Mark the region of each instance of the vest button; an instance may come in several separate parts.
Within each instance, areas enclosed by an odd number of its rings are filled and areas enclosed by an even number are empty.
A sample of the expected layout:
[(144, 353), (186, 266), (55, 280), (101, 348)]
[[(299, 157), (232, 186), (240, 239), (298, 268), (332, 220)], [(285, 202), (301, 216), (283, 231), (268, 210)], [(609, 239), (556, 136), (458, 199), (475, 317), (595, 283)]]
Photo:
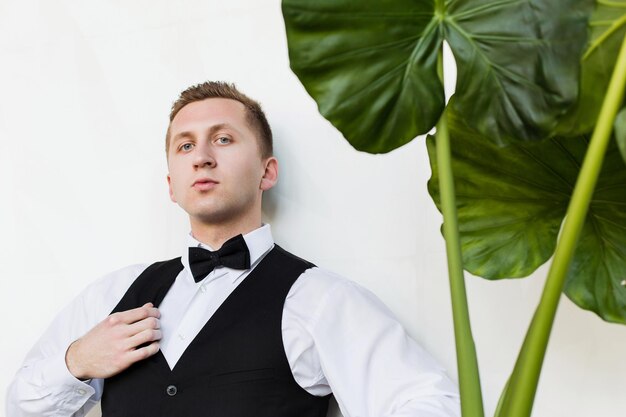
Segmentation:
[(166, 389), (166, 391), (167, 395), (171, 396), (175, 396), (177, 393), (177, 387), (174, 385), (169, 385)]

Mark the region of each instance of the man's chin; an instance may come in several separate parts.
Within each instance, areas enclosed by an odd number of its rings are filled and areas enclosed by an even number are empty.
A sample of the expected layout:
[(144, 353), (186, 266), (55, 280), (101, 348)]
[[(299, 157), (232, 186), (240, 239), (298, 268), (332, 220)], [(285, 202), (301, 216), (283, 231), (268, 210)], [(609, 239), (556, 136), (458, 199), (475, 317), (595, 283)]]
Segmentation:
[(208, 225), (218, 225), (231, 223), (233, 221), (238, 217), (233, 210), (221, 210), (213, 208), (211, 209), (205, 208), (197, 209), (192, 212), (188, 212), (189, 215), (195, 222)]
[(241, 223), (245, 223), (249, 216), (253, 215), (255, 210), (249, 208), (255, 205), (251, 203), (241, 204), (215, 204), (223, 201), (204, 201), (205, 204), (197, 204), (193, 206), (182, 207), (188, 214), (192, 223), (216, 226), (220, 226), (231, 225)]

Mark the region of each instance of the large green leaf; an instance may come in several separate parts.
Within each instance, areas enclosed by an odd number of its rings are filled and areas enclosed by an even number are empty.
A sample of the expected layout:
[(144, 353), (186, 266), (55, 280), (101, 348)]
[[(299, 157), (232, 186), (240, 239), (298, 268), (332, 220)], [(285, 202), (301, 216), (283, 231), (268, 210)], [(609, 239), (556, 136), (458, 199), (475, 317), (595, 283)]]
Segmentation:
[(320, 112), (338, 128), (355, 148), (374, 153), (387, 152), (430, 130), (438, 120), (444, 108), (444, 92), (437, 74), (437, 56), (444, 39), (448, 41), (456, 57), (458, 71), (457, 106), (471, 123), (493, 140), (501, 144), (510, 138), (535, 139), (554, 127), (556, 117), (563, 114), (577, 96), (577, 70), (581, 51), (586, 39), (586, 18), (591, 0), (451, 0), (445, 3), (422, 0), (283, 0), (283, 10), (286, 26), (291, 66), (311, 96), (317, 101)]
[(535, 140), (548, 136), (557, 123), (557, 119), (576, 101), (578, 94), (579, 61), (587, 36), (587, 18), (592, 9), (592, 2), (576, 0), (566, 1), (536, 1), (484, 0), (480, 1), (450, 1), (445, 27), (446, 37), (455, 56), (458, 72), (455, 103), (457, 112), (461, 113), (468, 124), (496, 143), (505, 144), (512, 139)]
[(387, 152), (408, 142), (417, 135), (429, 131), (437, 121), (445, 105), (442, 85), (437, 76), (437, 54), (443, 40), (438, 26), (433, 18), (434, 8), (432, 1), (329, 0), (283, 0), (283, 13), (286, 25), (291, 66), (311, 96), (317, 101), (320, 113), (338, 128), (356, 149), (375, 153)]
[(615, 121), (615, 134), (620, 151), (625, 162), (626, 160), (626, 106), (618, 114)]
[[(453, 112), (448, 112), (460, 231), (465, 269), (474, 274), (490, 279), (525, 277), (550, 258), (554, 251), (557, 237), (586, 149), (588, 141), (586, 137), (570, 138), (553, 138), (538, 142), (523, 142), (499, 148), (468, 128)], [(566, 281), (565, 293), (577, 304), (583, 308), (594, 311), (607, 321), (626, 323), (626, 286), (621, 284), (626, 277), (626, 168), (614, 140), (611, 142), (590, 208), (587, 221)], [(428, 185), (432, 197), (439, 208), (439, 196), (435, 139), (429, 136), (427, 143), (433, 175)]]
[(626, 0), (613, 0), (603, 1), (599, 0), (589, 24), (591, 31), (589, 43), (583, 56), (581, 72), (581, 88), (580, 95), (577, 105), (570, 110), (559, 122), (557, 132), (562, 135), (576, 135), (591, 131), (594, 126), (606, 92), (620, 47), (626, 33)]

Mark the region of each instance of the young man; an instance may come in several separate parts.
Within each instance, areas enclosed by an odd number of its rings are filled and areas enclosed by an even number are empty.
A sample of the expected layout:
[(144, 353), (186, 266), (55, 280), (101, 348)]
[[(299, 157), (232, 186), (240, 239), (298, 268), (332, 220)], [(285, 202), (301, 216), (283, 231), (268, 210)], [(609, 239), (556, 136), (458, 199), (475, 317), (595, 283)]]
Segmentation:
[(272, 155), (272, 133), (260, 105), (226, 83), (208, 82), (186, 89), (173, 105), (166, 140), (170, 197), (188, 213), (192, 230), (179, 258), (154, 264), (132, 266), (113, 273), (92, 284), (58, 316), (28, 356), (8, 391), (7, 416), (82, 416), (100, 400), (104, 416), (142, 416), (325, 417), (330, 393), (334, 394), (345, 417), (384, 416), (444, 417), (460, 415), (456, 388), (427, 353), (411, 340), (389, 311), (372, 294), (353, 283), (294, 256), (273, 243), (270, 226), (261, 223), (262, 194), (278, 181), (278, 162)]

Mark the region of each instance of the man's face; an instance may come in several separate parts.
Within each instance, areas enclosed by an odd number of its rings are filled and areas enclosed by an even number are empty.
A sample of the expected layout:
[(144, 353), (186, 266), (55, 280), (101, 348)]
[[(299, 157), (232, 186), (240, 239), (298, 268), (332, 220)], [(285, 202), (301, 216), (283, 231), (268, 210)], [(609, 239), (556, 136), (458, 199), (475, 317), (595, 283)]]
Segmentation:
[(276, 161), (273, 157), (261, 159), (256, 135), (247, 122), (245, 106), (238, 101), (220, 98), (212, 98), (188, 104), (180, 110), (172, 121), (170, 127), (170, 142), (168, 152), (168, 161), (169, 173), (167, 178), (172, 201), (177, 203), (189, 214), (192, 221), (197, 221), (207, 224), (230, 224), (245, 221), (256, 215), (260, 216), (262, 191), (271, 188), (276, 178), (267, 178), (268, 164), (275, 168)]

